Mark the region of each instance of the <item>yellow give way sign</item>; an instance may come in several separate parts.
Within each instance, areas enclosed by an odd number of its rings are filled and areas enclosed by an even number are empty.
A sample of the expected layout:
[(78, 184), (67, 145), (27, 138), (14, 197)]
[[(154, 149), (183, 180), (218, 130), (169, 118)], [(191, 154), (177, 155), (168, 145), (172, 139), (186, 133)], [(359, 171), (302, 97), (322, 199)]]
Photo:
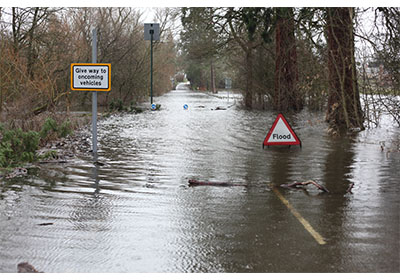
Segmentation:
[(111, 91), (111, 63), (71, 63), (71, 90), (90, 91)]

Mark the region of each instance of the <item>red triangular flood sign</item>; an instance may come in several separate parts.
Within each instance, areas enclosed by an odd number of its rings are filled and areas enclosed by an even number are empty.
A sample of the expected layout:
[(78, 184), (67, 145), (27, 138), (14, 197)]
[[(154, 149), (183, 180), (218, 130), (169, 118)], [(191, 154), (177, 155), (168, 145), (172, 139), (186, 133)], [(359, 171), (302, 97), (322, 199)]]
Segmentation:
[(278, 145), (300, 145), (301, 147), (301, 142), (287, 121), (282, 114), (278, 114), (277, 118), (275, 120), (264, 141), (263, 146)]

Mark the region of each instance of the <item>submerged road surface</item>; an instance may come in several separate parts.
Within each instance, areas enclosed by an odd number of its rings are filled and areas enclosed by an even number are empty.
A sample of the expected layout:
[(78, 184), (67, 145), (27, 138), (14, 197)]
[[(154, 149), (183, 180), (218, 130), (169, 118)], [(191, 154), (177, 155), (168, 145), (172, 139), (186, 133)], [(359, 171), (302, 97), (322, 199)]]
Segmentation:
[[(394, 127), (389, 119), (384, 119), (381, 127), (343, 138), (333, 138), (327, 135), (322, 113), (303, 112), (286, 117), (302, 141), (302, 146), (261, 148), (263, 141), (276, 116), (274, 112), (244, 110), (235, 105), (234, 95), (220, 94), (220, 98), (184, 89), (173, 91), (154, 100), (162, 106), (160, 111), (146, 111), (140, 114), (127, 114), (110, 117), (99, 122), (99, 160), (105, 166), (94, 166), (89, 158), (81, 157), (72, 162), (30, 170), (27, 177), (9, 180), (0, 184), (0, 272), (16, 272), (17, 263), (28, 261), (40, 271), (51, 272), (400, 272), (399, 221), (400, 154), (397, 147), (400, 137), (400, 129)], [(307, 180), (313, 180), (326, 187), (331, 193), (323, 193), (312, 185), (307, 185), (304, 190), (277, 188), (273, 186)], [(188, 186), (188, 179), (238, 183), (246, 186)], [(345, 193), (351, 183), (355, 183), (352, 193)], [(381, 151), (380, 141), (385, 141), (385, 150)], [(228, 110), (215, 110), (218, 106)]]

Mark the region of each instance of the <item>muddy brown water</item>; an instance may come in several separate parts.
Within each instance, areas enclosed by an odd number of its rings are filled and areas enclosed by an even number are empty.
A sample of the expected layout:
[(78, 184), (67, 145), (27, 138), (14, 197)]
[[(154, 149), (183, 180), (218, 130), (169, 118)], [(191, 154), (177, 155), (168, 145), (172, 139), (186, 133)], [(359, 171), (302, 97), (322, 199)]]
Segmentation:
[[(82, 156), (65, 164), (30, 169), (27, 177), (2, 181), (0, 187), (0, 272), (16, 272), (17, 263), (28, 261), (40, 271), (51, 272), (400, 272), (399, 221), (400, 154), (398, 150), (400, 131), (387, 116), (383, 118), (381, 127), (345, 137), (333, 138), (327, 135), (322, 113), (304, 111), (297, 114), (285, 115), (302, 141), (302, 147), (274, 147), (262, 149), (262, 143), (277, 114), (269, 111), (244, 110), (235, 105), (234, 95), (217, 98), (201, 93), (192, 92), (183, 88), (157, 98), (156, 102), (163, 105), (160, 111), (146, 111), (140, 114), (113, 116), (99, 122), (99, 159), (105, 166), (93, 166), (90, 157)], [(311, 185), (306, 186), (305, 190), (279, 189), (280, 193), (311, 227), (322, 236), (326, 244), (319, 244), (277, 195), (272, 186), (305, 180), (313, 180), (326, 187), (331, 193), (323, 193)], [(242, 183), (248, 186), (206, 186), (188, 187), (188, 179)], [(345, 193), (350, 183), (354, 183), (353, 194)], [(380, 141), (385, 141), (385, 150), (381, 150)], [(228, 110), (212, 110), (219, 106)]]

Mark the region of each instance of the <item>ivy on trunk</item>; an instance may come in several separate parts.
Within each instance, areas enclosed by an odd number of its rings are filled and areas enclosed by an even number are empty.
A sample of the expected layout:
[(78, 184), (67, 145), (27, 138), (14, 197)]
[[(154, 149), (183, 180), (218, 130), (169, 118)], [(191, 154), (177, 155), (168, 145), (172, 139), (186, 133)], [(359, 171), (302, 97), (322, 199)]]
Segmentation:
[(334, 130), (358, 128), (364, 129), (363, 122), (363, 113), (361, 108), (359, 92), (357, 82), (355, 58), (354, 57), (354, 39), (353, 22), (354, 8), (327, 8), (327, 24), (326, 28), (327, 34), (328, 52), (329, 86), (328, 108), (326, 114), (326, 120)]
[(297, 56), (294, 29), (294, 17), (292, 8), (276, 8), (276, 18), (277, 18), (275, 30), (276, 43), (275, 72), (275, 88), (274, 101), (273, 105), (275, 110), (284, 111), (294, 110), (297, 111), (303, 109), (303, 99), (298, 90), (297, 89), (298, 76), (297, 63)]

